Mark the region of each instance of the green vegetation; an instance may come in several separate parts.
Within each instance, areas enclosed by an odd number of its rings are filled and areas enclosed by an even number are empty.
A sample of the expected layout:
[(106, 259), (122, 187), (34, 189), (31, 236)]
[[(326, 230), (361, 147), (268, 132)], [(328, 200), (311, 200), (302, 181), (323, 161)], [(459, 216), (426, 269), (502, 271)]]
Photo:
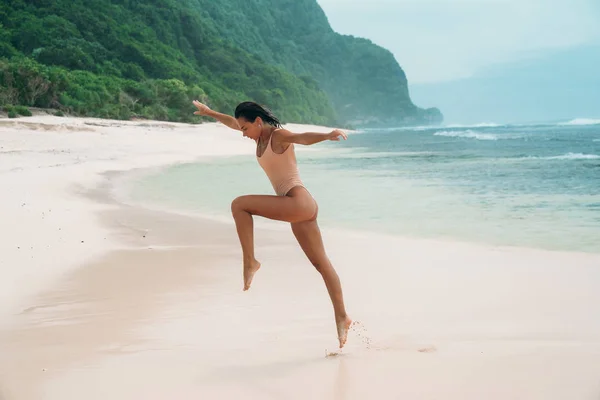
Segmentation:
[[(316, 0), (226, 0), (218, 2), (211, 0), (11, 0), (0, 4), (0, 104), (57, 109), (62, 112), (96, 117), (126, 119), (134, 117), (185, 122), (198, 121), (190, 100), (199, 99), (219, 111), (230, 113), (239, 101), (251, 100), (266, 104), (285, 122), (328, 124), (395, 119), (400, 122), (419, 123), (429, 115), (436, 117), (437, 110), (422, 110), (414, 106), (409, 98), (404, 74), (390, 53), (365, 40), (338, 35), (332, 31)], [(23, 114), (15, 110), (6, 111)]]
[(368, 122), (382, 124), (441, 122), (441, 113), (436, 109), (423, 110), (415, 106), (410, 99), (405, 73), (389, 51), (373, 44), (370, 40), (337, 34), (331, 29), (326, 16), (315, 0), (228, 0), (224, 2), (215, 2), (211, 0), (195, 0), (194, 3), (209, 15), (219, 33), (247, 51), (257, 55), (271, 64), (283, 67), (299, 76), (316, 81), (329, 96), (340, 119), (357, 124)]
[(31, 112), (28, 108), (23, 106), (19, 106), (5, 105), (6, 106), (2, 107), (4, 111), (8, 113), (9, 118), (17, 118), (18, 115), (27, 116), (32, 116)]

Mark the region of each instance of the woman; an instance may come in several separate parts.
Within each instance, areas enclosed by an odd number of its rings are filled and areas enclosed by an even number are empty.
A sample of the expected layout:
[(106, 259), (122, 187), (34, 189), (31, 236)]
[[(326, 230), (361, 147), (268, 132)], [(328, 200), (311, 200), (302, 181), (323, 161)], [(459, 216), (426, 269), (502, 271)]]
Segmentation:
[(329, 133), (310, 133), (295, 134), (283, 128), (277, 118), (267, 109), (253, 102), (243, 102), (236, 107), (234, 117), (216, 112), (198, 101), (192, 103), (199, 109), (193, 114), (212, 117), (230, 128), (241, 131), (243, 135), (256, 141), (257, 145), (256, 154), (258, 162), (267, 175), (277, 195), (247, 195), (238, 197), (232, 202), (231, 209), (243, 253), (244, 291), (249, 289), (254, 275), (262, 265), (255, 259), (253, 233), (253, 215), (291, 223), (292, 231), (301, 247), (310, 261), (322, 276), (333, 304), (340, 348), (344, 346), (349, 328), (352, 322), (346, 313), (340, 280), (325, 252), (320, 231), (317, 223), (318, 205), (300, 179), (295, 157), (294, 144), (310, 145), (326, 140), (337, 141), (348, 138), (341, 130), (334, 130)]

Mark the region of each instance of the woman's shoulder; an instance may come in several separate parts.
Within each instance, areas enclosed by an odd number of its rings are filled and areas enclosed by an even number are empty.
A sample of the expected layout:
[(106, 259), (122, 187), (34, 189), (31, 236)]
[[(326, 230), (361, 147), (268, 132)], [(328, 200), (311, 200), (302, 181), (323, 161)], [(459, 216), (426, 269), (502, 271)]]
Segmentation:
[(278, 127), (273, 130), (272, 134), (273, 138), (276, 138), (277, 140), (286, 141), (286, 140), (294, 135), (294, 133), (282, 127)]
[(272, 137), (273, 144), (277, 147), (277, 149), (281, 152), (285, 151), (288, 147), (293, 145), (293, 142), (289, 140), (294, 134), (290, 131), (284, 128), (276, 128), (272, 133), (271, 137)]

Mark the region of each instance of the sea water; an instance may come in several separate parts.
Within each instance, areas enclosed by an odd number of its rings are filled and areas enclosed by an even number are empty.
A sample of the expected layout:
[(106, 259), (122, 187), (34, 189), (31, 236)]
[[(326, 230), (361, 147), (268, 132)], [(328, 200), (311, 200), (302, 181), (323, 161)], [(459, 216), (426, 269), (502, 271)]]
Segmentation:
[[(320, 143), (309, 147), (297, 146), (297, 155), (302, 180), (320, 204), (319, 225), (388, 234), (572, 251), (600, 252), (600, 120), (577, 119), (572, 121), (518, 125), (486, 124), (475, 125), (376, 129), (351, 133), (347, 141)], [(143, 176), (130, 187), (130, 195), (133, 199), (200, 214), (230, 218), (230, 204), (235, 197), (245, 194), (273, 194), (273, 190), (255, 158), (250, 155), (209, 159), (189, 164), (177, 165)]]

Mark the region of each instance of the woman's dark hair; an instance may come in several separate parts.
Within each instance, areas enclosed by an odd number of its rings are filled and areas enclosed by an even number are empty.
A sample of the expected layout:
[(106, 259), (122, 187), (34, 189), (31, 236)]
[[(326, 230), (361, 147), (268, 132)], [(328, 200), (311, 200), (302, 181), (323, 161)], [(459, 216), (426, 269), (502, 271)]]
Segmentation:
[(235, 112), (235, 118), (242, 117), (248, 121), (253, 123), (257, 117), (261, 117), (264, 122), (274, 126), (280, 128), (282, 127), (280, 121), (274, 116), (270, 110), (254, 102), (242, 102), (236, 107)]

